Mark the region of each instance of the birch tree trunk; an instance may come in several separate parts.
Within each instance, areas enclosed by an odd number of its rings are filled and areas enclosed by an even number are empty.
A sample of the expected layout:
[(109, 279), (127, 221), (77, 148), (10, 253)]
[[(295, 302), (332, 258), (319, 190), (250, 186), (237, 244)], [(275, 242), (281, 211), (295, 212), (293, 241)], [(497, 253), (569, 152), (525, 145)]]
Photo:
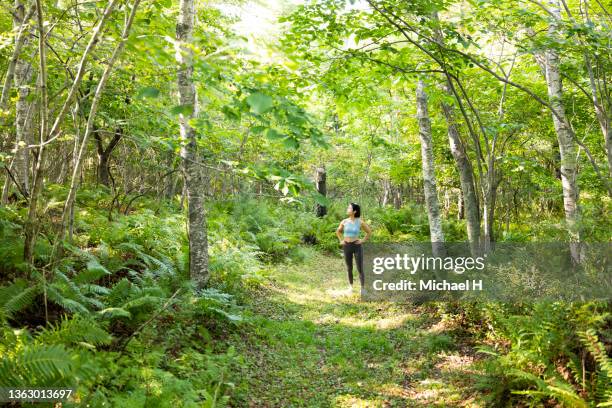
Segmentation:
[(28, 145), (34, 141), (31, 135), (31, 118), (33, 114), (33, 103), (28, 100), (30, 92), (30, 82), (32, 78), (32, 67), (30, 63), (24, 61), (20, 61), (17, 66), (15, 74), (15, 82), (18, 87), (18, 98), (16, 104), (16, 117), (15, 121), (16, 133), (16, 140), (14, 162), (13, 166), (14, 168), (13, 172), (17, 182), (20, 186), (20, 190), (28, 194), (30, 189), (29, 176), (29, 152)]
[[(72, 225), (74, 212), (73, 210), (74, 202), (79, 184), (80, 174), (82, 164), (86, 151), (88, 140), (94, 129), (94, 123), (100, 101), (107, 81), (113, 69), (115, 63), (122, 52), (129, 36), (130, 30), (138, 8), (140, 0), (135, 0), (132, 9), (123, 29), (121, 39), (109, 59), (97, 86), (92, 100), (84, 133), (78, 153), (75, 159), (70, 188), (64, 207), (60, 232), (57, 242), (61, 246), (61, 242), (65, 236), (65, 232), (67, 227)], [(61, 255), (61, 250), (56, 252), (56, 256)]]
[(442, 229), (436, 183), (435, 170), (433, 154), (431, 124), (428, 111), (428, 101), (423, 80), (419, 79), (416, 90), (416, 98), (417, 114), (419, 129), (419, 135), (421, 147), (422, 168), (423, 180), (423, 187), (428, 216), (433, 254), (436, 256), (444, 256), (444, 235)]
[(598, 93), (598, 88), (589, 55), (585, 51), (585, 64), (589, 77), (589, 83), (596, 115), (604, 138), (608, 164), (608, 176), (611, 181), (612, 179), (612, 113), (609, 101), (604, 97), (602, 101), (599, 100)]
[[(29, 21), (35, 10), (34, 6), (30, 7), (26, 14), (26, 5), (20, 0), (16, 0), (13, 18), (14, 27), (19, 29), (15, 42), (15, 49), (8, 68), (0, 100), (0, 111), (6, 110), (11, 88), (14, 82), (18, 90), (18, 98), (16, 104), (15, 131), (16, 135), (15, 140), (14, 155), (9, 168), (13, 175), (19, 191), (25, 196), (29, 196), (29, 156), (27, 146), (33, 142), (30, 136), (29, 119), (31, 117), (33, 104), (27, 100), (30, 90), (29, 85), (32, 78), (32, 69), (31, 64), (20, 57), (21, 51), (28, 43), (29, 33)], [(12, 182), (11, 177), (7, 176), (2, 192), (1, 203), (6, 205)], [(4, 122), (0, 119), (0, 125)]]
[(47, 134), (48, 105), (46, 63), (46, 48), (45, 41), (46, 33), (44, 28), (42, 2), (41, 0), (36, 0), (39, 41), (40, 75), (41, 102), (40, 123), (40, 143), (38, 147), (38, 153), (33, 178), (33, 185), (30, 200), (27, 219), (25, 225), (24, 258), (27, 263), (32, 264), (37, 231), (38, 207), (38, 200), (42, 190), (44, 176), (42, 171), (45, 163), (45, 145), (51, 142), (58, 134), (60, 126), (64, 117), (68, 111), (80, 85), (85, 71), (86, 64), (91, 53), (97, 44), (104, 25), (117, 4), (118, 0), (111, 0), (107, 5), (98, 23), (95, 27), (88, 43), (79, 62), (77, 73), (66, 98), (49, 132)]
[[(565, 218), (570, 238), (570, 248), (572, 259), (576, 262), (580, 262), (580, 236), (578, 200), (579, 196), (577, 184), (577, 167), (576, 144), (572, 136), (563, 101), (562, 81), (559, 69), (559, 55), (557, 50), (550, 48), (545, 51), (545, 72), (549, 102), (554, 111), (552, 115), (554, 127), (557, 135), (561, 159), (561, 179), (562, 183)], [(549, 27), (549, 35), (554, 38), (558, 37), (558, 21), (560, 21), (560, 6), (558, 0), (549, 0), (550, 11), (555, 16)]]
[(198, 159), (196, 137), (196, 130), (190, 125), (190, 119), (196, 117), (198, 112), (197, 96), (193, 78), (193, 51), (191, 47), (193, 40), (193, 29), (195, 17), (195, 9), (194, 0), (180, 0), (178, 22), (176, 28), (177, 45), (176, 54), (178, 65), (178, 88), (180, 105), (190, 110), (190, 113), (179, 113), (179, 119), (181, 142), (180, 154), (182, 159), (182, 166), (188, 213), (189, 265), (191, 279), (197, 288), (202, 288), (208, 280), (208, 258), (207, 225), (204, 204), (204, 189), (203, 176)]
[[(20, 59), (21, 50), (26, 43), (27, 38), (29, 34), (28, 31), (29, 26), (28, 21), (33, 15), (33, 14), (36, 9), (33, 4), (26, 12), (24, 3), (20, 0), (15, 0), (14, 21), (14, 27), (18, 29), (15, 41), (15, 47), (9, 61), (0, 99), (0, 111), (6, 110), (8, 103), (10, 93), (15, 77), (15, 72)], [(0, 118), (0, 125), (4, 121)]]
[[(450, 149), (455, 161), (460, 177), (460, 183), (463, 200), (463, 211), (466, 221), (468, 238), (472, 255), (477, 256), (480, 252), (480, 218), (478, 200), (474, 179), (472, 167), (460, 137), (454, 114), (453, 106), (443, 102), (441, 105), (448, 127), (448, 134)], [(448, 94), (452, 94), (446, 85), (445, 90)]]
[(37, 232), (37, 202), (39, 193), (42, 188), (42, 162), (44, 149), (47, 133), (48, 100), (45, 39), (46, 34), (43, 17), (42, 0), (36, 0), (37, 26), (39, 41), (39, 66), (38, 85), (40, 92), (40, 110), (39, 114), (40, 122), (39, 135), (40, 145), (38, 149), (36, 164), (36, 168), (33, 175), (34, 179), (32, 192), (29, 203), (28, 216), (26, 220), (24, 231), (25, 235), (24, 246), (24, 259), (30, 266), (33, 262), (35, 239)]
[[(478, 194), (476, 188), (473, 169), (465, 148), (464, 144), (461, 139), (455, 117), (453, 105), (442, 102), (441, 107), (447, 123), (450, 149), (455, 161), (460, 177), (460, 184), (462, 192), (468, 239), (472, 256), (478, 256), (481, 250), (480, 235), (480, 214)], [(454, 93), (451, 78), (443, 64), (441, 67), (445, 74), (445, 81), (442, 86), (444, 92), (455, 100), (461, 109), (461, 103), (460, 96)], [(443, 45), (444, 42), (442, 33), (439, 28), (435, 30), (434, 39), (438, 44)], [(460, 109), (468, 125), (469, 131), (473, 136), (471, 128), (469, 124), (469, 120), (464, 111)], [(437, 13), (435, 11), (432, 15), (432, 19), (437, 22), (439, 21)], [(478, 149), (477, 141), (476, 148)]]

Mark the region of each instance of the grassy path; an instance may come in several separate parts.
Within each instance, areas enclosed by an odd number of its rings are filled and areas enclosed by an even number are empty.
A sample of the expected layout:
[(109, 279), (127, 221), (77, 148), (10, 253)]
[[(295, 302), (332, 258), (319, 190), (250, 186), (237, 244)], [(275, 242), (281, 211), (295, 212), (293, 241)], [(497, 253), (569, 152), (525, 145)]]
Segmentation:
[(348, 294), (346, 273), (341, 259), (314, 253), (302, 264), (276, 267), (270, 271), (270, 283), (253, 294), (249, 307), (253, 314), (251, 327), (232, 336), (229, 340), (246, 361), (240, 372), (234, 373), (237, 384), (232, 404), (236, 407), (385, 407), (482, 406), (470, 395), (471, 375), (471, 358), (460, 351), (466, 348), (457, 345), (447, 328), (416, 307), (394, 303), (362, 302), (356, 289), (353, 294)]

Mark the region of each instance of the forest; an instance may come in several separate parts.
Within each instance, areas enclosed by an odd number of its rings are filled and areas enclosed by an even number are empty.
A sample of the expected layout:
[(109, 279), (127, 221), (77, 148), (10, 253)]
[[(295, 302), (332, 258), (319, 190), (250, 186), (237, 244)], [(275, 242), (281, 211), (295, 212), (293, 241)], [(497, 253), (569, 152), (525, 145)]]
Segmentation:
[[(612, 407), (612, 216), (612, 2), (603, 0), (5, 0), (0, 7), (0, 405), (72, 407)], [(433, 248), (464, 242), (471, 255), (493, 255), (505, 245), (533, 249), (552, 242), (556, 251), (518, 252), (496, 282), (510, 289), (517, 280), (541, 281), (560, 272), (553, 267), (537, 274), (531, 263), (563, 258), (599, 289), (576, 299), (577, 286), (552, 299), (520, 294), (511, 300), (430, 298), (423, 300), (365, 299), (355, 270), (355, 289), (349, 288), (339, 224), (360, 205), (360, 228), (371, 228), (368, 245), (425, 243)], [(604, 250), (598, 258), (588, 251), (597, 245)]]

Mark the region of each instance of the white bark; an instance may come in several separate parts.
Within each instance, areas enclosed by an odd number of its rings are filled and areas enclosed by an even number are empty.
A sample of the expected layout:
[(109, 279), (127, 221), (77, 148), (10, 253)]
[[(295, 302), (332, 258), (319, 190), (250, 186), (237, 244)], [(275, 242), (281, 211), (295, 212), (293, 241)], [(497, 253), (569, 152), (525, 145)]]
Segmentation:
[[(15, 9), (14, 26), (18, 29), (15, 41), (15, 46), (9, 62), (5, 79), (0, 97), (0, 111), (6, 110), (11, 89), (13, 84), (16, 68), (20, 59), (21, 51), (26, 42), (29, 26), (28, 22), (35, 10), (35, 7), (30, 7), (26, 13), (24, 9), (25, 5), (20, 0), (16, 0), (15, 5)], [(1, 119), (0, 124), (3, 122)]]
[(24, 232), (25, 236), (24, 245), (24, 260), (29, 264), (33, 263), (34, 248), (37, 231), (37, 203), (38, 197), (42, 188), (42, 174), (41, 174), (44, 145), (47, 133), (48, 103), (46, 55), (45, 37), (46, 33), (44, 26), (42, 0), (36, 0), (37, 28), (39, 39), (38, 43), (39, 47), (39, 66), (38, 85), (41, 95), (39, 116), (40, 122), (39, 136), (40, 144), (38, 151), (36, 167), (33, 177), (34, 177), (32, 193), (30, 199), (27, 219), (25, 225)]
[(198, 115), (197, 95), (193, 79), (193, 51), (191, 47), (193, 40), (193, 31), (195, 16), (195, 9), (194, 0), (180, 0), (178, 21), (176, 29), (177, 44), (176, 51), (176, 57), (178, 64), (178, 79), (179, 102), (181, 106), (192, 107), (191, 114), (181, 113), (179, 117), (180, 127), (182, 168), (187, 202), (188, 214), (189, 261), (190, 277), (197, 288), (202, 288), (208, 280), (208, 256), (207, 225), (204, 204), (204, 180), (197, 153), (197, 140), (196, 130), (190, 125), (190, 120)]
[(32, 67), (28, 62), (20, 61), (17, 65), (15, 76), (15, 82), (18, 89), (18, 99), (16, 103), (16, 118), (15, 122), (16, 132), (16, 140), (14, 162), (14, 174), (17, 182), (20, 186), (20, 190), (24, 191), (25, 193), (29, 193), (29, 152), (28, 145), (32, 143), (30, 120), (32, 115), (33, 103), (27, 100), (30, 93), (30, 82), (32, 78)]
[(416, 98), (417, 114), (419, 129), (419, 135), (421, 146), (422, 170), (424, 194), (428, 215), (430, 234), (434, 255), (438, 256), (442, 256), (444, 251), (443, 246), (444, 241), (444, 236), (441, 223), (439, 206), (436, 183), (431, 126), (431, 123), (428, 111), (428, 101), (423, 80), (419, 80), (417, 84), (416, 93)]
[(608, 164), (608, 176), (611, 181), (612, 179), (612, 121), (610, 107), (605, 105), (599, 99), (597, 85), (590, 58), (585, 51), (585, 64), (589, 77), (589, 81), (593, 104), (595, 109), (596, 116), (598, 120), (604, 139)]
[[(9, 167), (20, 190), (26, 197), (29, 193), (29, 155), (27, 146), (32, 143), (30, 135), (30, 118), (33, 105), (27, 98), (30, 92), (29, 84), (32, 77), (32, 69), (31, 64), (20, 57), (20, 50), (27, 45), (29, 34), (26, 29), (30, 27), (28, 22), (36, 8), (32, 6), (26, 15), (25, 4), (20, 0), (15, 1), (14, 27), (19, 29), (19, 33), (16, 38), (15, 50), (11, 59), (5, 81), (0, 104), (0, 110), (6, 109), (9, 95), (13, 82), (18, 90), (18, 98), (16, 104), (14, 157)], [(6, 203), (12, 179), (7, 176), (2, 193), (2, 204)]]
[[(456, 120), (453, 105), (442, 102), (441, 107), (447, 123), (448, 129), (448, 136), (450, 149), (455, 161), (460, 178), (460, 184), (463, 200), (463, 209), (465, 214), (467, 234), (472, 256), (477, 256), (481, 253), (480, 230), (480, 213), (478, 197), (472, 165), (466, 151), (464, 144), (461, 139), (458, 126)], [(446, 80), (442, 87), (445, 93), (455, 99), (460, 106), (460, 98), (453, 90), (451, 79), (447, 72), (445, 71)], [(434, 35), (434, 40), (443, 46), (444, 44), (442, 33), (438, 28)], [(431, 17), (438, 22), (438, 16), (435, 11)], [(442, 65), (441, 68), (446, 71), (446, 67)], [(470, 124), (466, 116), (466, 124)]]
[[(559, 55), (557, 50), (551, 48), (545, 51), (545, 71), (549, 102), (554, 112), (552, 116), (555, 130), (558, 138), (561, 160), (561, 179), (562, 183), (565, 218), (570, 238), (570, 250), (574, 261), (580, 262), (580, 236), (578, 200), (579, 196), (577, 181), (577, 164), (576, 145), (570, 129), (563, 101), (563, 93), (561, 76), (559, 70)], [(551, 23), (548, 34), (553, 38), (558, 36), (558, 22), (560, 18), (560, 6), (558, 0), (549, 0), (550, 11), (554, 14), (555, 19)]]
[(75, 159), (70, 189), (64, 207), (58, 243), (62, 241), (65, 235), (66, 228), (72, 223), (73, 206), (79, 183), (79, 176), (82, 164), (86, 151), (88, 139), (91, 135), (94, 128), (94, 123), (100, 101), (107, 81), (113, 69), (115, 63), (125, 47), (139, 4), (141, 0), (135, 0), (132, 9), (123, 29), (122, 35), (121, 39), (109, 59), (96, 88), (89, 111), (88, 118), (85, 130), (78, 153)]
[[(455, 119), (453, 106), (442, 102), (441, 106), (448, 126), (448, 136), (450, 149), (455, 161), (457, 169), (459, 173), (463, 202), (463, 211), (466, 221), (468, 240), (470, 244), (471, 252), (473, 256), (479, 255), (480, 249), (480, 217), (477, 192), (475, 186), (473, 172), (471, 164), (465, 150), (464, 144), (461, 140), (457, 124)], [(445, 87), (446, 92), (452, 95), (448, 87)]]
[(118, 0), (111, 0), (106, 7), (100, 19), (93, 32), (80, 60), (77, 73), (62, 107), (59, 112), (50, 131), (47, 132), (48, 125), (47, 120), (48, 112), (47, 87), (45, 31), (44, 27), (42, 1), (36, 0), (39, 43), (40, 73), (40, 86), (42, 100), (40, 118), (41, 122), (40, 131), (40, 143), (38, 147), (38, 154), (33, 179), (33, 184), (25, 230), (24, 259), (30, 264), (33, 259), (33, 253), (36, 236), (38, 200), (43, 186), (43, 171), (45, 159), (45, 145), (51, 142), (59, 131), (60, 124), (68, 111), (71, 103), (81, 83), (89, 56), (97, 44), (104, 25), (117, 4)]

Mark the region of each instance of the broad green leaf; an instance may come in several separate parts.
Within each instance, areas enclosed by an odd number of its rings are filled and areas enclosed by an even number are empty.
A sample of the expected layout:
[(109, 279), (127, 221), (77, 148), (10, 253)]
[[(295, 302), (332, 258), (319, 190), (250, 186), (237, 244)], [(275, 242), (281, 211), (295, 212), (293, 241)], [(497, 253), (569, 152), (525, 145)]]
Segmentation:
[(156, 98), (160, 95), (160, 91), (156, 88), (152, 87), (144, 87), (139, 90), (139, 91), (137, 95), (137, 98)]
[(285, 136), (274, 129), (268, 129), (266, 132), (266, 137), (271, 140), (274, 140), (283, 139)]
[(254, 113), (258, 114), (262, 114), (268, 111), (272, 108), (273, 104), (273, 100), (270, 96), (257, 92), (255, 92), (245, 99), (249, 105)]
[(191, 105), (178, 105), (171, 108), (170, 113), (174, 115), (178, 115), (181, 114), (185, 116), (190, 116), (193, 112), (193, 106)]
[(283, 140), (283, 143), (286, 148), (296, 149), (299, 147), (299, 143), (298, 140), (292, 137), (288, 137)]

